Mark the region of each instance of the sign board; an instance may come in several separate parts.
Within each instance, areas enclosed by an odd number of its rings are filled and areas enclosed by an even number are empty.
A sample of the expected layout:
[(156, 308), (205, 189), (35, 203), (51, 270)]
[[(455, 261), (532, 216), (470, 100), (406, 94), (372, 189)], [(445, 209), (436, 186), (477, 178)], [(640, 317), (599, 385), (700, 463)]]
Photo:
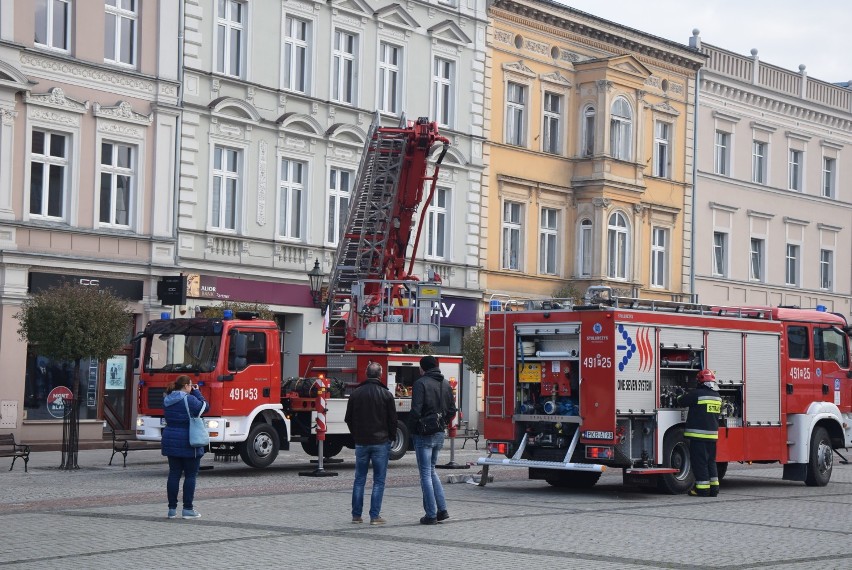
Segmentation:
[(70, 412), (73, 401), (73, 394), (69, 388), (64, 386), (59, 386), (50, 391), (47, 397), (47, 408), (49, 413), (56, 418), (62, 418)]

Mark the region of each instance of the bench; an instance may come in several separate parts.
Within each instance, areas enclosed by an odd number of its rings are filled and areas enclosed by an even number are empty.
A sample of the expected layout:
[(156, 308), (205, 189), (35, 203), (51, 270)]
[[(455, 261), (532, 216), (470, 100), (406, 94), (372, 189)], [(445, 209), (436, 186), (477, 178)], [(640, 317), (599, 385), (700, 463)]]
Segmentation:
[(467, 440), (474, 440), (475, 447), (478, 451), (478, 445), (480, 434), (477, 428), (470, 428), (467, 421), (462, 421), (458, 427), (456, 437), (458, 439), (463, 439), (462, 450), (465, 447)]
[(135, 430), (112, 430), (113, 451), (109, 463), (111, 466), (113, 458), (116, 453), (121, 453), (123, 456), (123, 466), (126, 467), (126, 459), (128, 451), (150, 449), (149, 443), (137, 440)]
[(30, 446), (16, 443), (13, 434), (0, 435), (0, 457), (12, 457), (12, 462), (10, 470), (11, 472), (18, 457), (24, 459), (25, 472), (28, 472), (28, 463), (30, 451)]

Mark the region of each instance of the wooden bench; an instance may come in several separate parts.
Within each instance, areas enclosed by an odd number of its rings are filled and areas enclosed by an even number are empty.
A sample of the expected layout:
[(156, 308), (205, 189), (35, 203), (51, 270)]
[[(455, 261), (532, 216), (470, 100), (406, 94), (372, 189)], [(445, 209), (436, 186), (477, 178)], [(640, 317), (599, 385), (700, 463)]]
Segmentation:
[(128, 451), (149, 449), (152, 447), (146, 442), (140, 441), (136, 439), (136, 434), (135, 430), (112, 430), (113, 451), (109, 463), (111, 466), (113, 458), (116, 453), (121, 453), (123, 456), (123, 466), (126, 467), (126, 459)]
[(16, 443), (13, 434), (0, 435), (0, 457), (12, 457), (12, 463), (10, 468), (10, 472), (13, 468), (17, 458), (23, 458), (26, 472), (28, 471), (28, 462), (30, 451), (30, 446)]
[(478, 429), (474, 428), (470, 428), (467, 421), (462, 421), (458, 427), (456, 437), (458, 439), (463, 439), (462, 450), (465, 447), (467, 440), (474, 440), (475, 447), (478, 451), (478, 444), (480, 436)]

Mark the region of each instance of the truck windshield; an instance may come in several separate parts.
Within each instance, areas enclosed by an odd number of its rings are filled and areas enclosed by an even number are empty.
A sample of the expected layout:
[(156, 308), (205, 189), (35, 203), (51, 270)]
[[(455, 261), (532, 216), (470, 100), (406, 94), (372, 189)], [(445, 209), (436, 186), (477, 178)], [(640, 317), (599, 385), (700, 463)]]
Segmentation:
[(174, 333), (155, 334), (148, 337), (145, 365), (145, 371), (153, 373), (160, 372), (209, 372), (215, 370), (221, 343), (221, 335), (187, 334), (178, 332)]

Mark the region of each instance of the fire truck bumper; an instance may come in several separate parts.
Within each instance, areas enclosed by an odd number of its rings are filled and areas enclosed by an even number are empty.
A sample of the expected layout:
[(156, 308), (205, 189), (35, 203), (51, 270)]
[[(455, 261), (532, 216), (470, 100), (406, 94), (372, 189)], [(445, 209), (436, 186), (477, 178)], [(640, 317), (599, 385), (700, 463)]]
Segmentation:
[(477, 465), (494, 465), (550, 469), (571, 471), (602, 472), (606, 471), (607, 467), (601, 464), (594, 464), (567, 462), (545, 461), (507, 458), (502, 459), (486, 457), (477, 459)]

